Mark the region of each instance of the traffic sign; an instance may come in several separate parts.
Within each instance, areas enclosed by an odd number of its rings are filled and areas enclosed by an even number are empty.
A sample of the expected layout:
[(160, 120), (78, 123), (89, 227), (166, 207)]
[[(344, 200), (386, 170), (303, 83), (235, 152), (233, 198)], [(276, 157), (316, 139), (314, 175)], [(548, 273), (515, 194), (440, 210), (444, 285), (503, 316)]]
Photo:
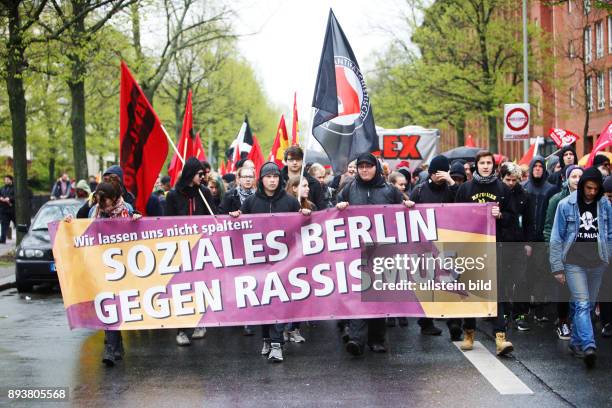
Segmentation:
[(504, 129), (503, 140), (506, 141), (525, 140), (529, 139), (530, 111), (530, 104), (508, 104), (504, 105)]

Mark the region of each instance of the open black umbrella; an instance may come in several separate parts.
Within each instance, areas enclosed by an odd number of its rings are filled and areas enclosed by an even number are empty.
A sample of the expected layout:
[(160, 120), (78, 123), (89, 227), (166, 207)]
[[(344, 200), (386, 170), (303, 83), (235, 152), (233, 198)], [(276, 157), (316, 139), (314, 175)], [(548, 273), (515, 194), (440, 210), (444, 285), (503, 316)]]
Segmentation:
[(470, 147), (460, 146), (447, 151), (441, 154), (446, 157), (450, 160), (462, 159), (468, 161), (474, 161), (477, 153), (483, 150), (482, 148), (478, 147)]

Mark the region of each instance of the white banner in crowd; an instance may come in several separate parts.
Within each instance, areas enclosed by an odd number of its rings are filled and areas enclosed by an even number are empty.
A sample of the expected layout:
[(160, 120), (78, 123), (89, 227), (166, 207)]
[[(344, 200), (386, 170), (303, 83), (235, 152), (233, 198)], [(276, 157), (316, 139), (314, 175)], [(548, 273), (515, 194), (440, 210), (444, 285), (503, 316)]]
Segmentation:
[(436, 129), (428, 129), (418, 126), (406, 126), (399, 129), (386, 129), (379, 127), (376, 128), (379, 139), (379, 145), (383, 159), (388, 162), (392, 170), (395, 170), (397, 165), (402, 161), (409, 161), (411, 171), (422, 163), (428, 163), (434, 156), (438, 154), (438, 147), (440, 139), (440, 132)]

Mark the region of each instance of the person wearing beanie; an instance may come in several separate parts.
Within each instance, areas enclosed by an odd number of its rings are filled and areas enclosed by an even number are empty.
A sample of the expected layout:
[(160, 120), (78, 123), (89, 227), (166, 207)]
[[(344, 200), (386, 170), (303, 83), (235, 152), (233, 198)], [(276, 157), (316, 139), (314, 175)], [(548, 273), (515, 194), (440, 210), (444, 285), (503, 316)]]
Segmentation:
[[(400, 191), (386, 182), (382, 174), (382, 166), (375, 156), (370, 153), (363, 153), (358, 155), (356, 162), (357, 166), (357, 174), (354, 182), (346, 185), (338, 195), (337, 209), (342, 211), (350, 205), (367, 205), (378, 206), (386, 204), (403, 204), (408, 208), (414, 206), (414, 202), (404, 199)], [(354, 319), (349, 321), (348, 334), (348, 341), (346, 345), (346, 351), (355, 356), (363, 355), (366, 343), (374, 353), (386, 353), (386, 327), (384, 318), (376, 318), (374, 319)]]
[(465, 172), (464, 163), (463, 163), (456, 161), (451, 164), (451, 165), (449, 173), (451, 177), (459, 187), (462, 184), (467, 181), (466, 173)]
[(569, 349), (577, 357), (582, 359), (588, 368), (593, 368), (596, 360), (596, 346), (591, 318), (591, 314), (594, 308), (603, 275), (609, 265), (612, 228), (612, 207), (604, 193), (602, 176), (595, 166), (585, 170), (579, 181), (577, 190), (561, 201), (558, 205), (551, 234), (549, 259), (553, 275), (560, 284), (567, 285), (570, 292), (571, 314), (573, 325), (570, 339)]
[(597, 168), (601, 173), (603, 177), (607, 177), (610, 173), (610, 161), (608, 157), (604, 154), (597, 154), (594, 159), (592, 165), (593, 168)]
[[(257, 190), (246, 198), (238, 211), (229, 214), (237, 219), (241, 214), (280, 213), (300, 212), (305, 215), (309, 215), (311, 211), (302, 211), (299, 201), (294, 197), (288, 194), (283, 186), (281, 170), (274, 162), (265, 162), (259, 170), (259, 177), (257, 183)], [(262, 328), (263, 346), (261, 352), (262, 355), (267, 355), (269, 361), (276, 362), (283, 362), (282, 346), (284, 341), (283, 334), (286, 323), (273, 324), (263, 325)]]
[[(449, 174), (450, 166), (449, 161), (444, 155), (438, 155), (431, 160), (428, 170), (428, 179), (414, 188), (410, 196), (410, 200), (416, 204), (439, 203), (454, 203), (458, 186)], [(434, 320), (430, 318), (419, 318), (418, 323), (421, 329), (421, 334), (438, 336), (443, 331), (434, 325)], [(451, 319), (447, 321), (452, 342), (461, 340), (462, 331), (458, 319)]]
[[(206, 174), (200, 161), (194, 157), (190, 157), (185, 162), (180, 176), (173, 189), (167, 194), (166, 199), (165, 216), (183, 216), (212, 215), (208, 208), (209, 205), (214, 214), (217, 210), (214, 204), (210, 190), (206, 187), (204, 181)], [(191, 339), (199, 339), (204, 337), (207, 330), (203, 327), (187, 328), (178, 330), (176, 338), (177, 345), (182, 346), (187, 346), (191, 344)], [(207, 201), (207, 206), (202, 197)]]
[[(458, 203), (484, 203), (491, 202), (495, 203), (491, 210), (491, 216), (496, 219), (496, 240), (501, 242), (501, 236), (502, 226), (512, 215), (507, 207), (507, 198), (509, 194), (509, 190), (495, 174), (495, 166), (493, 153), (486, 151), (481, 151), (475, 156), (476, 168), (472, 176), (472, 180), (468, 181), (460, 186), (457, 192), (455, 201)], [(476, 325), (476, 318), (465, 318), (463, 321), (464, 339), (460, 346), (462, 350), (466, 351), (473, 350)], [(512, 350), (512, 345), (506, 341), (504, 333), (498, 333), (496, 337), (496, 346), (500, 355), (506, 354)]]

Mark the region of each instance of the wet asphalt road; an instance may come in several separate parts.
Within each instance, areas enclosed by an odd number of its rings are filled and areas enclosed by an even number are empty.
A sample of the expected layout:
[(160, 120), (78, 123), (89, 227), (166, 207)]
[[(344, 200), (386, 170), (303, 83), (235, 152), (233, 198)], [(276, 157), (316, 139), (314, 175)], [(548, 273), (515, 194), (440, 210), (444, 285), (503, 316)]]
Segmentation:
[[(243, 337), (239, 328), (210, 328), (204, 340), (194, 340), (192, 347), (180, 348), (174, 344), (174, 331), (137, 331), (124, 334), (126, 358), (114, 368), (106, 368), (100, 362), (103, 338), (102, 332), (83, 330), (69, 331), (60, 293), (48, 290), (31, 294), (29, 300), (12, 289), (0, 293), (0, 385), (3, 394), (0, 398), (0, 406), (150, 407), (303, 406), (338, 406), (499, 407), (607, 407), (612, 406), (612, 339), (599, 339), (598, 367), (588, 372), (582, 362), (569, 355), (566, 343), (556, 339), (551, 323), (538, 325), (529, 333), (510, 332), (509, 336), (516, 346), (513, 355), (502, 360), (503, 364), (533, 391), (533, 395), (501, 395), (450, 341), (446, 332), (440, 337), (426, 337), (419, 334), (416, 321), (411, 318), (409, 328), (389, 328), (390, 353), (378, 355), (367, 352), (362, 358), (354, 358), (345, 352), (334, 322), (319, 322), (303, 327), (302, 331), (307, 340), (306, 344), (289, 344), (285, 350), (285, 361), (280, 364), (269, 363), (259, 355), (261, 345), (259, 336)], [(70, 398), (64, 402), (10, 401), (5, 397), (8, 387), (70, 387)], [(490, 352), (495, 350), (488, 323), (480, 322), (477, 337)]]

